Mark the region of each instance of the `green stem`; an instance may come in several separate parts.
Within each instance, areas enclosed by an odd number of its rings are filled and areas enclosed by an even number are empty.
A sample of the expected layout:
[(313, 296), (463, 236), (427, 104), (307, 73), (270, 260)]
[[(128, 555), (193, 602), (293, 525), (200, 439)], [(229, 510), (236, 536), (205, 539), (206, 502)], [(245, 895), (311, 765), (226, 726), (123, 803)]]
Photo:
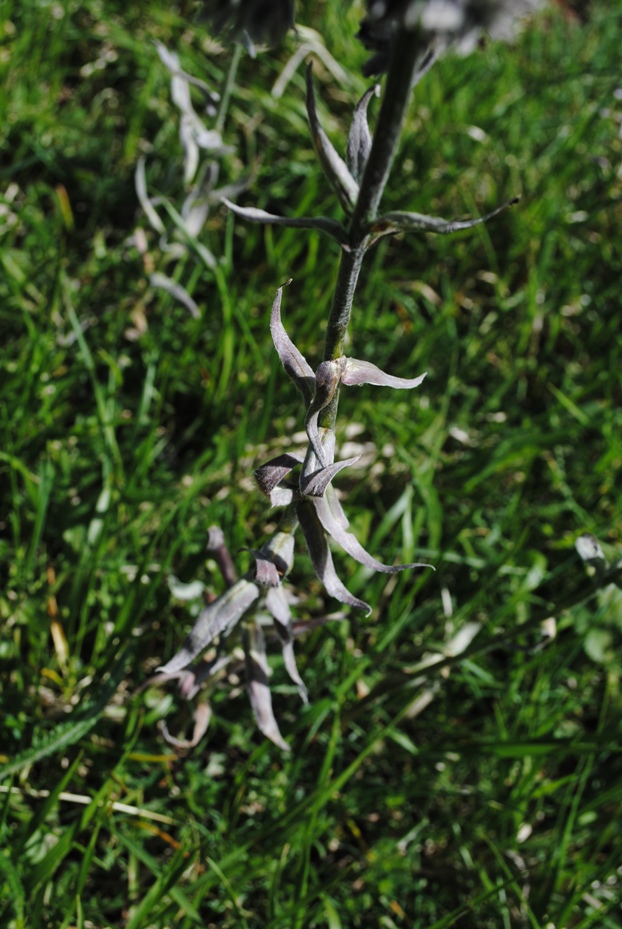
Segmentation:
[[(388, 179), (405, 119), (419, 61), (420, 47), (417, 33), (403, 28), (396, 38), (381, 107), (367, 164), (363, 176), (356, 205), (349, 226), (350, 250), (343, 250), (326, 332), (324, 360), (333, 360), (342, 356), (356, 288), (364, 255), (369, 245), (368, 225), (377, 217), (380, 201)], [(320, 416), (320, 426), (332, 428), (335, 422), (338, 400), (338, 393)]]

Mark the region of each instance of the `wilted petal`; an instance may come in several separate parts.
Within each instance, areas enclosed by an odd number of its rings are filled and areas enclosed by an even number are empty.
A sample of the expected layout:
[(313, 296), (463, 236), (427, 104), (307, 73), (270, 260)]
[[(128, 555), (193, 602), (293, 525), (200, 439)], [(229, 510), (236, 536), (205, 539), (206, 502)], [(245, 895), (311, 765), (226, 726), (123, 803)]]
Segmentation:
[(329, 594), (341, 602), (357, 608), (365, 610), (367, 614), (371, 613), (371, 608), (368, 604), (351, 594), (339, 579), (336, 573), (325, 533), (319, 519), (314, 505), (316, 501), (304, 500), (297, 505), (297, 513), (300, 524), (316, 575), (323, 584)]
[(268, 496), (286, 475), (290, 473), (293, 468), (302, 463), (302, 459), (296, 455), (291, 453), (285, 453), (276, 457), (260, 467), (254, 472), (257, 483), (262, 493)]
[(441, 234), (450, 234), (454, 232), (471, 228), (481, 223), (486, 222), (517, 203), (520, 198), (516, 197), (481, 217), (465, 220), (448, 220), (438, 217), (433, 217), (411, 212), (396, 211), (385, 214), (373, 222), (369, 228), (369, 232), (375, 235), (376, 239), (386, 235), (414, 231), (426, 231)]
[(266, 606), (275, 621), (275, 626), (281, 640), (284, 663), (290, 678), (297, 686), (300, 696), (304, 703), (308, 703), (307, 691), (298, 671), (296, 664), (293, 646), (292, 618), (286, 594), (282, 586), (268, 590), (266, 597)]
[(235, 214), (251, 222), (264, 224), (277, 225), (293, 228), (301, 228), (316, 229), (330, 236), (345, 247), (349, 247), (347, 232), (341, 223), (328, 217), (284, 217), (269, 213), (259, 208), (240, 207), (223, 197), (222, 202)]
[(267, 663), (264, 636), (260, 625), (256, 623), (244, 630), (244, 641), (249, 695), (254, 716), (260, 731), (284, 751), (291, 751), (282, 736), (273, 713), (271, 695), (269, 685), (269, 668)]
[(301, 478), (301, 491), (305, 494), (311, 496), (321, 496), (325, 494), (326, 489), (332, 480), (342, 469), (355, 463), (362, 457), (359, 455), (354, 457), (337, 462)]
[(346, 158), (346, 163), (354, 179), (360, 183), (371, 149), (372, 140), (368, 124), (367, 115), (368, 103), (372, 96), (379, 96), (380, 90), (379, 85), (374, 85), (366, 92), (357, 105), (355, 109), (347, 143)]
[(359, 386), (365, 384), (379, 386), (386, 386), (398, 389), (410, 389), (419, 386), (425, 378), (426, 374), (410, 379), (395, 377), (384, 372), (372, 363), (345, 357), (341, 377), (342, 384), (349, 386)]
[(271, 559), (276, 566), (281, 576), (285, 576), (292, 568), (294, 557), (294, 535), (290, 532), (285, 532), (281, 531), (276, 533), (262, 548), (262, 553)]
[(280, 309), (282, 297), (283, 285), (277, 291), (273, 304), (271, 315), (270, 328), (274, 344), (280, 359), (288, 375), (300, 391), (307, 406), (312, 402), (315, 384), (315, 374), (302, 355), (295, 346), (287, 334), (281, 320)]
[(329, 487), (325, 496), (313, 498), (312, 502), (319, 520), (325, 531), (339, 544), (341, 548), (362, 565), (377, 571), (387, 573), (392, 573), (417, 567), (431, 567), (430, 565), (418, 563), (388, 566), (378, 561), (365, 550), (353, 534), (349, 532), (343, 527), (339, 511), (334, 511), (332, 506), (336, 497), (334, 489)]
[(359, 189), (346, 164), (337, 152), (319, 123), (316, 108), (312, 74), (312, 67), (310, 63), (307, 69), (307, 111), (311, 129), (313, 144), (326, 175), (335, 189), (342, 205), (347, 212), (352, 212), (357, 201)]
[(187, 667), (218, 635), (227, 636), (244, 613), (259, 595), (259, 588), (256, 584), (245, 579), (241, 579), (200, 613), (196, 623), (187, 637), (181, 650), (166, 664), (158, 669), (161, 673), (172, 673)]
[(270, 558), (265, 556), (260, 551), (254, 550), (250, 550), (255, 560), (255, 581), (262, 587), (277, 587), (280, 583), (279, 573), (276, 566)]
[(322, 438), (318, 424), (320, 412), (328, 405), (333, 398), (339, 382), (341, 371), (340, 361), (324, 361), (319, 365), (315, 377), (315, 389), (312, 401), (308, 408), (305, 425), (308, 437), (314, 453), (323, 467), (327, 464), (322, 445)]

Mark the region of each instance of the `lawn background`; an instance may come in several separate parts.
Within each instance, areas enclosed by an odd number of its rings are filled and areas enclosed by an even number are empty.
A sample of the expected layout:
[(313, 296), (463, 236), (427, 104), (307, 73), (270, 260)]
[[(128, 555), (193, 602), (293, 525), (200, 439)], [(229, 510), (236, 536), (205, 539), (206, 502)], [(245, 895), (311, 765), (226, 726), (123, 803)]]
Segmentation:
[[(252, 485), (251, 472), (302, 427), (301, 408), (269, 339), (268, 311), (277, 285), (292, 276), (284, 304), (285, 325), (310, 360), (319, 360), (339, 248), (314, 232), (250, 227), (215, 204), (199, 241), (219, 259), (214, 270), (194, 247), (172, 254), (149, 226), (135, 193), (135, 166), (144, 155), (149, 188), (179, 210), (185, 194), (178, 117), (153, 39), (178, 52), (185, 70), (219, 88), (230, 56), (214, 43), (191, 2), (1, 2), (0, 7), (0, 417), (0, 681), (3, 708), (0, 779), (0, 919), (8, 928), (405, 927), (412, 929), (620, 927), (622, 816), (621, 699), (622, 592), (613, 585), (596, 594), (573, 545), (582, 532), (594, 533), (611, 562), (622, 557), (620, 264), (622, 80), (619, 67), (620, 2), (595, 4), (587, 26), (548, 12), (511, 47), (491, 44), (468, 59), (446, 59), (418, 87), (385, 204), (449, 217), (486, 212), (516, 194), (522, 202), (487, 225), (451, 237), (409, 236), (384, 241), (370, 254), (355, 303), (350, 352), (402, 376), (429, 375), (413, 397), (367, 388), (343, 393), (338, 440), (363, 446), (367, 463), (339, 478), (354, 531), (377, 558), (432, 561), (437, 573), (373, 576), (337, 553), (338, 569), (352, 591), (374, 604), (373, 616), (314, 626), (297, 641), (298, 662), (312, 699), (303, 709), (273, 647), (274, 706), (292, 754), (285, 755), (256, 732), (239, 668), (213, 690), (211, 728), (196, 750), (180, 756), (162, 739), (161, 721), (175, 734), (191, 729), (191, 708), (168, 686), (139, 687), (182, 643), (194, 606), (172, 597), (167, 579), (200, 580), (216, 595), (223, 585), (206, 551), (207, 528), (220, 524), (242, 571), (276, 519)], [(292, 35), (278, 51), (242, 60), (224, 136), (236, 153), (222, 160), (222, 180), (251, 179), (237, 202), (291, 215), (342, 216), (308, 142), (302, 66), (278, 99), (270, 92), (298, 44)], [(300, 22), (317, 30), (344, 73), (315, 63), (322, 121), (342, 149), (352, 107), (365, 87), (359, 71), (366, 54), (354, 40), (360, 7), (310, 2), (299, 11)], [(300, 546), (291, 579), (300, 623), (335, 612)], [(149, 281), (154, 271), (172, 276), (198, 303), (199, 318)]]

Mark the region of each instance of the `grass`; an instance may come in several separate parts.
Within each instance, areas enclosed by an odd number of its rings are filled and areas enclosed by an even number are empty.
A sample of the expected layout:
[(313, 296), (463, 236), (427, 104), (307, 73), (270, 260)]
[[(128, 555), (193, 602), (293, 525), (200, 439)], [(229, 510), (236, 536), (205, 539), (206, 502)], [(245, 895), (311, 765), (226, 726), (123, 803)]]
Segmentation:
[[(355, 532), (379, 558), (428, 557), (438, 568), (433, 575), (374, 576), (335, 555), (351, 590), (375, 605), (373, 615), (311, 629), (297, 643), (298, 661), (312, 700), (302, 711), (276, 656), (272, 681), (278, 718), (293, 752), (286, 757), (257, 733), (237, 667), (212, 694), (213, 719), (204, 741), (184, 757), (162, 741), (160, 721), (175, 734), (191, 728), (191, 710), (172, 690), (139, 686), (177, 649), (191, 620), (190, 606), (170, 597), (168, 576), (222, 588), (205, 550), (207, 526), (221, 524), (243, 570), (249, 557), (241, 549), (264, 539), (272, 519), (248, 476), (301, 421), (299, 407), (268, 339), (267, 314), (275, 288), (291, 275), (283, 316), (308, 359), (319, 358), (338, 249), (314, 233), (247, 226), (213, 207), (201, 243), (220, 259), (216, 273), (195, 250), (173, 258), (147, 224), (133, 189), (136, 162), (144, 154), (149, 185), (178, 208), (184, 197), (177, 119), (152, 38), (178, 50), (185, 69), (218, 87), (224, 78), (228, 56), (215, 48), (189, 2), (18, 4), (4, 0), (0, 41), (0, 319), (2, 330), (0, 497), (2, 752), (0, 772), (0, 915), (9, 929), (193, 927), (480, 929), (621, 927), (620, 592), (612, 586), (596, 594), (573, 548), (578, 534), (593, 532), (612, 562), (621, 557), (620, 214), (619, 2), (595, 6), (589, 29), (547, 15), (516, 44), (439, 65), (420, 86), (385, 202), (448, 217), (487, 210), (520, 193), (518, 208), (466, 234), (386, 240), (370, 255), (356, 303), (351, 342), (356, 354), (405, 377), (430, 372), (414, 401), (367, 388), (343, 394), (340, 438), (376, 445), (375, 462), (340, 479)], [(296, 44), (291, 38), (281, 52), (242, 61), (225, 136), (237, 154), (223, 163), (223, 181), (253, 175), (239, 202), (286, 213), (340, 215), (307, 142), (301, 71), (277, 100), (269, 93)], [(338, 143), (361, 88), (355, 9), (326, 4), (302, 9), (299, 19), (324, 33), (329, 50), (348, 70), (344, 86), (318, 65), (317, 85), (327, 132)], [(300, 551), (292, 575), (302, 621), (334, 610)], [(180, 282), (200, 307), (199, 320), (149, 281), (154, 269)], [(554, 640), (543, 633), (548, 618), (557, 620)]]

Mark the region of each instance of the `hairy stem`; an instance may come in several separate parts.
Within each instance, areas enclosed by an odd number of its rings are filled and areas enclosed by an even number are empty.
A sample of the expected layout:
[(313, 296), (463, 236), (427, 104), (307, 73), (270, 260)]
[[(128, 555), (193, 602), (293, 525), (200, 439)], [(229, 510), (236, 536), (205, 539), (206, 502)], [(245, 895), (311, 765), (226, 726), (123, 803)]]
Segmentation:
[[(402, 28), (396, 39), (370, 154), (364, 172), (356, 205), (349, 226), (350, 250), (343, 250), (326, 332), (324, 360), (332, 360), (342, 356), (355, 292), (364, 255), (369, 243), (368, 224), (376, 218), (381, 198), (387, 182), (403, 126), (419, 63), (420, 45), (417, 32)], [(320, 416), (319, 426), (332, 428), (337, 418), (338, 392)]]

